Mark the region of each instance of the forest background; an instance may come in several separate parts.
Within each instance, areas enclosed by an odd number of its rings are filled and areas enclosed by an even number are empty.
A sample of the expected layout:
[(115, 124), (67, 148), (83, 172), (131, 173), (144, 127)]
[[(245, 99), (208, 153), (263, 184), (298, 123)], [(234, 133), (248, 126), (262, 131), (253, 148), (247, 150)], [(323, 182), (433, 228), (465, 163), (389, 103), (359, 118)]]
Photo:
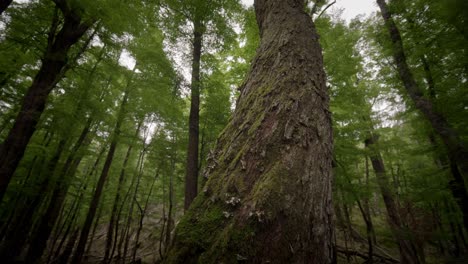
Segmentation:
[[(218, 137), (229, 122), (260, 40), (252, 1), (168, 0), (151, 1), (73, 0), (35, 1), (2, 1), (0, 17), (0, 137), (1, 147), (0, 166), (0, 257), (7, 262), (40, 263), (106, 263), (159, 262), (167, 257), (177, 224), (197, 194), (202, 192), (210, 170), (207, 161), (214, 159), (213, 149)], [(382, 1), (366, 1), (364, 17), (338, 9), (345, 1), (309, 1), (305, 9), (312, 16), (320, 36), (331, 106), (334, 142), (333, 163), (333, 205), (336, 217), (336, 249), (340, 263), (405, 262), (405, 255), (414, 263), (464, 263), (468, 248), (468, 222), (467, 167), (468, 106), (467, 3), (462, 0), (388, 1), (388, 9), (400, 35), (400, 42), (389, 34), (389, 22), (382, 17)], [(399, 52), (404, 52), (404, 62), (414, 78), (409, 86)], [(221, 211), (212, 217), (230, 218), (229, 212)], [(447, 140), (443, 131), (453, 131), (457, 135)], [(448, 127), (440, 127), (440, 117)], [(251, 124), (253, 130), (260, 124)]]

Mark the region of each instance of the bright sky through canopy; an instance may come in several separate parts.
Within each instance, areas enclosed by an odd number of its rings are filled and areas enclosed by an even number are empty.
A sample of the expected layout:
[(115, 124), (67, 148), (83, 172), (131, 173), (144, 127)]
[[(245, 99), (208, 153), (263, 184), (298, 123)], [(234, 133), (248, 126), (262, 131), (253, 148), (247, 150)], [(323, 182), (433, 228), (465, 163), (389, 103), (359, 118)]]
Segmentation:
[[(336, 3), (326, 12), (334, 12), (338, 9), (343, 9), (342, 18), (348, 21), (360, 14), (368, 15), (377, 10), (377, 7), (374, 0), (336, 0)], [(241, 0), (245, 5), (249, 6), (253, 5), (254, 0)]]

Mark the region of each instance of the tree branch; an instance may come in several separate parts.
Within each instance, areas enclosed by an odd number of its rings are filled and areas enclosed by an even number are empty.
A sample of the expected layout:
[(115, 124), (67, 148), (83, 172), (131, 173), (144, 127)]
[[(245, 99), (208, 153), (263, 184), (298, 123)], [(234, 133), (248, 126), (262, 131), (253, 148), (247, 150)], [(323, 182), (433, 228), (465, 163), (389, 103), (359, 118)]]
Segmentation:
[(322, 14), (329, 8), (334, 4), (336, 3), (336, 0), (334, 1), (325, 7), (317, 17), (316, 19), (321, 17)]

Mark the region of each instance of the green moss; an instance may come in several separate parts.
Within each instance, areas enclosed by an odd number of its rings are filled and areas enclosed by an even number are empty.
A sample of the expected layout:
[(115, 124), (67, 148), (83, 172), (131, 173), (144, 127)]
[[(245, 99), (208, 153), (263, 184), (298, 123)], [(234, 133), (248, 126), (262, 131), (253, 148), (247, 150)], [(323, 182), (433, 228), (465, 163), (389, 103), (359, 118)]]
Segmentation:
[(220, 263), (230, 264), (231, 263), (246, 263), (241, 260), (246, 260), (255, 255), (251, 247), (255, 232), (251, 225), (245, 225), (241, 227), (232, 223), (224, 229), (222, 233), (220, 233), (213, 245), (209, 250), (201, 255), (198, 263), (210, 264), (211, 263), (215, 264)]
[(256, 205), (260, 208), (264, 209), (275, 210), (281, 206), (275, 203), (282, 201), (281, 195), (282, 191), (283, 181), (286, 175), (287, 175), (287, 171), (284, 167), (280, 161), (278, 161), (267, 171), (264, 174), (260, 180), (255, 184), (253, 191), (253, 199)]
[(254, 123), (253, 123), (248, 131), (248, 135), (251, 135), (259, 128), (263, 121), (265, 117), (265, 112), (261, 112), (263, 113), (258, 117), (256, 118)]
[(197, 245), (205, 249), (210, 243), (213, 233), (217, 232), (224, 222), (225, 218), (223, 214), (223, 208), (215, 204), (211, 204), (207, 206), (203, 206), (205, 198), (199, 195), (195, 201), (191, 208), (183, 218), (177, 227), (177, 235), (179, 239), (185, 243)]
[(180, 221), (176, 228), (176, 243), (173, 248), (169, 253), (167, 258), (163, 263), (197, 263), (198, 256), (207, 250), (213, 242), (213, 238), (222, 230), (226, 219), (223, 214), (223, 208), (217, 204), (209, 201), (205, 195), (200, 194), (194, 201), (190, 208)]

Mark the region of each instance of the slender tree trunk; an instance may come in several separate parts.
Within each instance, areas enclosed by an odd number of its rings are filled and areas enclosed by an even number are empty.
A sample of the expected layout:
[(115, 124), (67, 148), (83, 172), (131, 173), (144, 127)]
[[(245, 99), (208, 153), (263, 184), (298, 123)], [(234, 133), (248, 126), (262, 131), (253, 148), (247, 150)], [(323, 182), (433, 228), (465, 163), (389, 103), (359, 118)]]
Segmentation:
[(160, 258), (161, 261), (165, 261), (164, 260), (168, 251), (167, 247), (170, 245), (164, 245), (164, 233), (166, 229), (166, 219), (167, 221), (166, 212), (166, 204), (165, 199), (166, 195), (166, 191), (164, 182), (165, 182), (164, 178), (165, 178), (163, 173), (162, 186), (161, 185), (162, 190), (162, 210), (161, 229), (159, 235), (159, 245), (158, 250)]
[[(16, 194), (16, 196), (13, 200), (13, 205), (12, 210), (4, 210), (4, 213), (10, 215), (8, 217), (4, 216), (1, 217), (2, 221), (1, 223), (0, 242), (5, 236), (9, 226), (13, 223), (17, 226), (18, 222), (15, 218), (18, 214), (16, 209), (28, 207), (31, 205), (31, 201), (32, 197), (25, 195), (25, 189), (30, 187), (27, 185), (32, 183), (29, 180), (34, 171), (35, 164), (38, 164), (38, 167), (42, 167), (44, 163), (44, 156), (35, 156), (32, 161), (26, 177), (21, 184), (22, 184), (22, 190)], [(47, 148), (51, 142), (53, 137), (53, 133), (46, 132), (41, 145), (45, 148)], [(45, 179), (38, 179), (42, 182), (39, 184), (33, 182), (33, 185), (40, 185), (39, 192), (45, 191), (48, 183), (43, 181)], [(18, 215), (24, 216), (23, 211)], [(6, 217), (7, 221), (3, 221)]]
[(130, 243), (130, 239), (132, 234), (132, 230), (131, 226), (133, 219), (134, 204), (135, 204), (139, 190), (139, 188), (143, 174), (144, 157), (146, 152), (147, 151), (143, 150), (140, 155), (141, 159), (140, 160), (139, 168), (136, 180), (135, 190), (134, 190), (132, 199), (130, 203), (130, 206), (126, 224), (125, 226), (125, 230), (123, 233), (121, 242), (119, 246), (119, 251), (122, 246), (122, 242), (124, 242), (123, 245), (123, 256), (121, 255), (122, 258), (125, 262), (126, 256), (127, 258), (128, 247)]
[[(372, 241), (374, 245), (377, 245), (377, 240), (374, 228), (373, 227), (372, 215), (370, 207), (370, 199), (366, 197), (366, 199), (364, 199), (364, 210), (366, 215), (368, 216), (369, 224), (367, 228), (370, 233)], [(370, 182), (369, 159), (367, 155), (366, 156), (365, 160), (366, 172), (366, 188), (371, 189)]]
[(146, 152), (145, 147), (140, 153), (138, 158), (136, 167), (134, 177), (132, 177), (132, 181), (125, 195), (120, 207), (117, 217), (118, 220), (115, 223), (116, 227), (115, 228), (115, 238), (110, 257), (112, 259), (114, 255), (116, 249), (117, 249), (119, 259), (121, 256), (121, 250), (127, 238), (126, 233), (127, 235), (128, 226), (131, 221), (131, 217), (127, 218), (127, 220), (124, 225), (122, 234), (119, 240), (119, 225), (121, 216), (126, 204), (129, 197), (131, 197), (129, 203), (129, 211), (128, 209), (129, 215), (133, 210), (133, 200), (138, 190), (138, 186), (134, 188), (134, 186), (139, 185), (139, 179), (143, 172), (144, 157)]
[[(89, 254), (92, 248), (93, 244), (95, 240), (95, 236), (99, 222), (101, 218), (104, 206), (100, 205), (98, 210), (96, 218), (94, 221), (94, 225), (90, 236), (90, 240), (88, 244), (85, 252), (85, 256), (90, 256), (89, 255)], [(85, 261), (86, 261), (86, 257), (85, 257)], [(103, 198), (104, 200), (104, 197)]]
[(12, 0), (0, 0), (0, 15), (5, 11), (12, 2)]
[(88, 238), (92, 223), (96, 213), (102, 192), (104, 188), (104, 185), (107, 179), (117, 145), (121, 127), (125, 113), (126, 107), (128, 100), (129, 92), (129, 88), (131, 81), (131, 76), (128, 81), (125, 93), (118, 113), (117, 120), (112, 137), (111, 143), (109, 149), (104, 166), (98, 181), (95, 192), (92, 198), (88, 212), (86, 217), (85, 222), (81, 231), (80, 236), (75, 254), (70, 262), (73, 264), (79, 264), (82, 262), (83, 256)]
[(132, 263), (136, 263), (136, 257), (138, 250), (140, 246), (139, 241), (141, 232), (143, 228), (143, 224), (144, 218), (146, 214), (149, 202), (150, 197), (151, 197), (154, 186), (159, 175), (159, 168), (156, 169), (156, 174), (151, 185), (148, 195), (146, 198), (145, 204), (143, 208), (140, 208), (140, 214), (139, 225), (137, 231), (135, 241), (135, 245), (132, 254)]
[(70, 49), (85, 33), (91, 27), (91, 22), (82, 22), (80, 17), (75, 11), (70, 9), (64, 1), (58, 0), (56, 1), (64, 16), (64, 21), (63, 25), (58, 33), (58, 13), (54, 18), (49, 34), (48, 42), (46, 50), (42, 60), (42, 64), (30, 87), (24, 96), (21, 108), (4, 142), (0, 146), (0, 201), (2, 200), (8, 185), (14, 173), (35, 130), (46, 104), (48, 95), (54, 87), (67, 64), (67, 56)]
[[(123, 183), (125, 178), (125, 174), (127, 166), (133, 147), (133, 143), (131, 143), (128, 148), (125, 156), (122, 168), (120, 174), (116, 193), (110, 219), (107, 233), (105, 253), (104, 258), (102, 262), (104, 264), (110, 261), (109, 259), (109, 255), (112, 245), (112, 239), (113, 241), (112, 235), (114, 231), (114, 225), (115, 221), (118, 221), (117, 217), (118, 207), (120, 205), (121, 191), (123, 187)], [(141, 126), (142, 126), (142, 122), (140, 122), (137, 127), (135, 133), (134, 138), (137, 138), (139, 134)], [(114, 238), (117, 239), (117, 237)]]
[(67, 264), (69, 259), (71, 255), (75, 244), (79, 234), (79, 229), (76, 229), (70, 237), (65, 247), (65, 249), (63, 253), (60, 256), (57, 261), (57, 264)]
[[(63, 224), (60, 229), (57, 230), (55, 236), (54, 240), (50, 248), (47, 263), (49, 263), (51, 259), (57, 257), (62, 252), (62, 248), (72, 229), (74, 227), (79, 210), (83, 195), (83, 192), (81, 192), (72, 205), (69, 212), (69, 215), (64, 219)], [(56, 250), (54, 250), (59, 237), (60, 235), (62, 238)], [(62, 233), (63, 228), (66, 230)], [(77, 234), (75, 238), (76, 239), (78, 234)]]
[(256, 0), (254, 4), (261, 35), (261, 43), (248, 76), (241, 89), (236, 109), (230, 122), (218, 140), (213, 159), (207, 166), (208, 182), (177, 226), (173, 245), (164, 263), (210, 263), (231, 262), (236, 259), (248, 263), (331, 263), (335, 261), (334, 243), (333, 208), (331, 200), (332, 134), (329, 104), (321, 51), (312, 19), (304, 12), (305, 0)]
[(448, 169), (453, 178), (448, 182), (448, 187), (462, 214), (463, 218), (463, 223), (466, 230), (468, 230), (468, 195), (466, 191), (465, 186), (459, 184), (464, 183), (463, 176), (461, 175), (459, 170), (455, 162), (445, 155), (441, 154), (438, 150), (438, 146), (437, 142), (433, 133), (429, 133), (429, 141), (434, 149), (435, 154), (436, 152), (435, 161), (436, 165), (442, 170)]
[[(348, 206), (347, 207), (346, 203), (343, 203), (344, 221), (344, 238), (345, 248), (348, 252), (348, 243), (352, 238), (352, 227), (350, 214)], [(345, 252), (347, 262), (350, 263), (350, 254), (347, 252), (346, 253)], [(344, 199), (342, 191), (341, 194)]]
[[(450, 172), (453, 178), (449, 183), (449, 188), (459, 207), (463, 215), (463, 221), (465, 229), (468, 231), (468, 195), (465, 184), (465, 181), (457, 165), (457, 161), (455, 159), (453, 155), (442, 154), (437, 150), (439, 145), (436, 139), (434, 132), (430, 131), (428, 137), (429, 135), (429, 140), (434, 149), (435, 153), (437, 153), (437, 157), (438, 161), (435, 163), (442, 169), (450, 168)], [(432, 101), (435, 102), (436, 98), (436, 92), (435, 83), (429, 63), (424, 55), (421, 58), (425, 74), (425, 79), (428, 85), (429, 95)]]
[(55, 185), (50, 203), (45, 213), (40, 222), (38, 229), (31, 242), (26, 259), (30, 263), (39, 263), (42, 256), (47, 245), (47, 242), (49, 238), (61, 211), (64, 202), (72, 179), (81, 160), (80, 157), (78, 162), (73, 162), (79, 149), (83, 146), (86, 138), (90, 130), (92, 122), (92, 118), (89, 118), (79, 137), (75, 143), (63, 166), (60, 174), (61, 176)]
[(176, 144), (176, 140), (177, 139), (173, 138), (173, 152), (171, 155), (171, 172), (169, 178), (169, 191), (168, 196), (169, 200), (168, 213), (166, 225), (166, 237), (165, 235), (166, 255), (171, 243), (171, 231), (172, 233), (174, 223), (173, 219), (173, 215), (174, 193), (174, 182), (173, 184), (175, 173), (176, 173), (175, 164), (175, 158), (177, 155), (177, 149), (175, 145)]
[(33, 224), (36, 219), (33, 217), (38, 211), (39, 206), (46, 201), (46, 196), (50, 178), (48, 174), (53, 174), (57, 166), (58, 161), (59, 161), (66, 142), (63, 138), (58, 144), (55, 153), (48, 163), (45, 175), (43, 175), (43, 179), (38, 194), (33, 197), (31, 203), (28, 205), (26, 210), (19, 210), (20, 214), (18, 216), (21, 220), (17, 222), (15, 221), (14, 225), (10, 227), (10, 229), (6, 237), (6, 242), (2, 247), (1, 255), (3, 260), (7, 262), (7, 263), (18, 257), (26, 245), (25, 244), (33, 228)]
[[(468, 177), (468, 150), (465, 144), (457, 133), (442, 114), (437, 112), (432, 101), (424, 97), (422, 91), (416, 81), (407, 63), (401, 36), (399, 30), (396, 25), (389, 10), (385, 0), (377, 0), (383, 18), (388, 29), (393, 46), (394, 57), (400, 78), (404, 86), (415, 105), (419, 109), (429, 122), (434, 130), (441, 138), (444, 143), (449, 155), (449, 159), (454, 161), (464, 177)], [(461, 188), (463, 188), (466, 196), (466, 188), (463, 177), (455, 183)], [(464, 204), (468, 205), (468, 201), (463, 201)]]
[(376, 149), (377, 137), (372, 135), (365, 141), (365, 145), (370, 151), (370, 160), (376, 175), (378, 185), (379, 185), (387, 211), (388, 221), (392, 232), (399, 246), (401, 263), (410, 264), (419, 264), (420, 262), (415, 248), (407, 233), (410, 230), (405, 230), (402, 219), (401, 219), (395, 196), (390, 187), (385, 168), (380, 152)]
[(194, 23), (193, 42), (192, 74), (191, 87), (191, 102), (189, 118), (189, 138), (187, 156), (185, 184), (185, 195), (184, 210), (187, 210), (197, 195), (198, 191), (198, 170), (199, 148), (199, 122), (200, 100), (200, 67), (202, 43), (202, 39), (203, 35), (202, 30), (203, 25), (199, 19), (195, 19)]

